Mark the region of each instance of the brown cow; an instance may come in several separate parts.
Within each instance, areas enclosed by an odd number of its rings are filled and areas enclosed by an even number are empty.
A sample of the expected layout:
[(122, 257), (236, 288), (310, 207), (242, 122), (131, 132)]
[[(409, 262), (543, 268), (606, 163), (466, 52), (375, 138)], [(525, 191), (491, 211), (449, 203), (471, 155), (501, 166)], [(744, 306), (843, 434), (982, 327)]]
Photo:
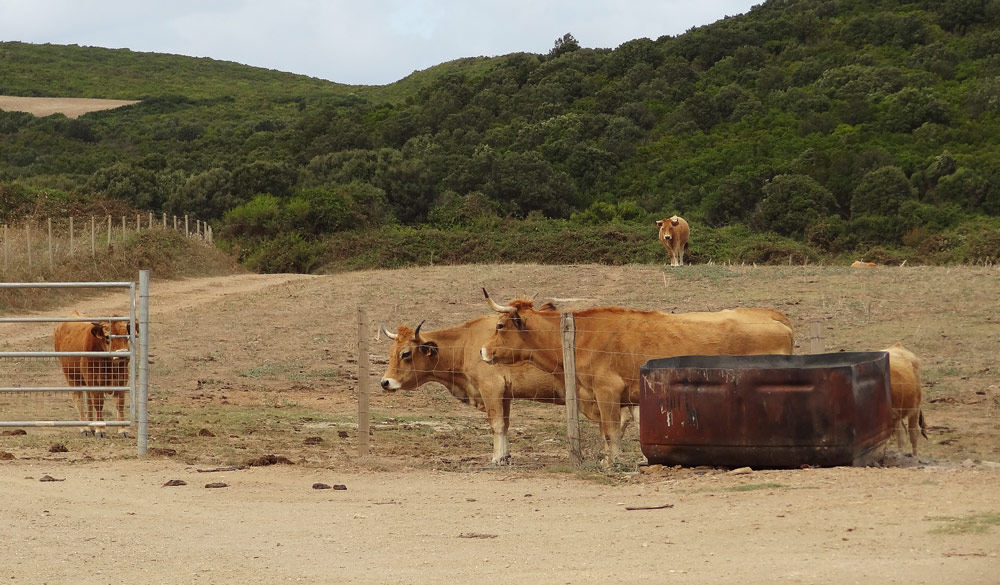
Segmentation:
[(508, 433), (511, 399), (517, 398), (564, 404), (564, 394), (559, 386), (553, 384), (552, 377), (531, 364), (524, 364), (508, 367), (496, 367), (483, 362), (479, 355), (481, 346), (488, 340), (496, 326), (496, 318), (486, 315), (453, 328), (421, 333), (419, 325), (415, 331), (405, 325), (400, 326), (395, 334), (382, 330), (394, 341), (389, 353), (389, 363), (381, 381), (382, 388), (389, 392), (400, 389), (411, 390), (429, 382), (437, 382), (443, 385), (460, 401), (474, 404), (479, 410), (486, 412), (493, 435), (494, 450), (491, 464), (504, 465), (510, 462)]
[(876, 267), (877, 265), (876, 263), (857, 260), (851, 264), (851, 268), (862, 267)]
[[(793, 346), (793, 332), (789, 321), (780, 311), (742, 308), (714, 312), (670, 314), (613, 307), (599, 307), (574, 312), (577, 378), (580, 408), (598, 410), (607, 463), (614, 463), (620, 452), (620, 441), (628, 418), (621, 407), (635, 407), (639, 401), (639, 367), (649, 359), (693, 354), (712, 355), (741, 354), (790, 354)], [(561, 381), (563, 374), (560, 323), (560, 314), (554, 311), (534, 310), (531, 300), (517, 299), (505, 307), (497, 304), (486, 294), (487, 301), (494, 310), (503, 313), (496, 325), (496, 331), (482, 349), (482, 360), (493, 363), (511, 364), (532, 362)]]
[[(56, 352), (129, 351), (129, 330), (127, 322), (119, 321), (103, 322), (62, 322), (56, 328), (54, 334), (54, 346)], [(62, 370), (69, 385), (75, 387), (98, 386), (128, 386), (129, 362), (128, 358), (108, 357), (85, 357), (71, 356), (59, 358)], [(73, 400), (81, 421), (102, 423), (105, 391), (73, 391)], [(108, 391), (116, 400), (117, 420), (124, 421), (125, 391)], [(83, 433), (87, 435), (105, 436), (102, 424), (84, 428)], [(118, 435), (125, 438), (129, 437), (128, 427), (119, 426)], [(79, 312), (74, 311), (71, 316), (84, 317)]]
[(892, 346), (884, 350), (889, 353), (892, 419), (893, 426), (897, 441), (897, 447), (902, 449), (905, 443), (904, 434), (904, 421), (908, 432), (913, 456), (917, 456), (917, 446), (920, 434), (927, 438), (921, 407), (920, 363), (916, 355), (897, 342)]
[(690, 232), (688, 223), (681, 217), (675, 215), (671, 217), (656, 221), (656, 224), (659, 229), (659, 239), (670, 256), (671, 262), (671, 266), (683, 266), (683, 261), (684, 253), (687, 247)]

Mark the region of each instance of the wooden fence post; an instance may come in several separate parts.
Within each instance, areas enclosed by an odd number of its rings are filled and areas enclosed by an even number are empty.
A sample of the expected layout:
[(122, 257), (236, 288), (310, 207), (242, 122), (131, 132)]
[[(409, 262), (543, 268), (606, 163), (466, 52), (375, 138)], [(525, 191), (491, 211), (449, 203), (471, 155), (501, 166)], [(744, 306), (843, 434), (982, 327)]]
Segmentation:
[(4, 248), (4, 272), (6, 273), (9, 268), (9, 250), (8, 227), (6, 223), (3, 226)]
[(48, 257), (50, 270), (54, 268), (53, 247), (52, 220), (50, 216), (47, 220), (48, 242)]
[(825, 342), (823, 330), (823, 325), (821, 321), (815, 320), (810, 323), (810, 353), (814, 354), (825, 353)]
[(92, 258), (96, 258), (96, 220), (94, 216), (91, 216), (91, 244)]
[(162, 226), (165, 230), (167, 226), (167, 216), (166, 212), (162, 212)]
[(359, 350), (358, 361), (358, 453), (359, 457), (367, 457), (369, 453), (370, 414), (369, 409), (369, 381), (370, 361), (368, 343), (368, 324), (366, 312), (364, 306), (359, 306), (358, 313), (358, 346)]
[(185, 214), (184, 217), (184, 221), (185, 237), (189, 237), (189, 218), (187, 214)]
[(25, 222), (25, 228), (27, 249), (27, 253), (28, 267), (32, 266), (32, 252), (31, 248), (30, 225), (30, 221)]
[(569, 444), (569, 453), (572, 464), (578, 466), (582, 463), (581, 436), (580, 430), (576, 380), (575, 347), (575, 321), (572, 313), (561, 313), (561, 320), (562, 344), (564, 365), (565, 395), (567, 426), (567, 436)]
[(124, 244), (127, 232), (126, 216), (123, 215), (121, 219), (122, 231), (122, 243)]
[(71, 257), (74, 256), (74, 221), (73, 216), (69, 216), (69, 254)]
[(108, 215), (107, 245), (110, 249), (112, 242), (112, 219), (110, 215)]

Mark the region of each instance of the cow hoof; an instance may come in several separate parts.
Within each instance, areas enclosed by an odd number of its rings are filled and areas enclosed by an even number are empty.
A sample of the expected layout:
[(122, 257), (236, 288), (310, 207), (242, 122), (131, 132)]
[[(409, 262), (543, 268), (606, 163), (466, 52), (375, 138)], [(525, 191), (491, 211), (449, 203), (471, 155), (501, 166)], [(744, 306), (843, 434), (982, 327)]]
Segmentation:
[(95, 435), (94, 431), (90, 429), (84, 429), (81, 433), (83, 436), (88, 437), (94, 437)]
[(490, 466), (495, 467), (503, 467), (511, 465), (511, 458), (509, 454), (501, 458), (491, 460)]
[(94, 431), (94, 436), (98, 438), (105, 438), (106, 436), (105, 432), (103, 431), (96, 431), (95, 433)]

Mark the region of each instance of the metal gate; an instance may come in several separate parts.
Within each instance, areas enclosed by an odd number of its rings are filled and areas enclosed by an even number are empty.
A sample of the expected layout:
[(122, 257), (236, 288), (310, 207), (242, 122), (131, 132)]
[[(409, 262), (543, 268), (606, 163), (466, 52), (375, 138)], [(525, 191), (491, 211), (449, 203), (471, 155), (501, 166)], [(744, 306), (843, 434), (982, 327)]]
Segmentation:
[[(139, 271), (138, 285), (133, 282), (0, 283), (0, 288), (37, 289), (48, 288), (103, 289), (128, 289), (128, 317), (101, 316), (71, 317), (0, 317), (0, 323), (81, 322), (128, 322), (129, 351), (128, 383), (124, 386), (71, 386), (65, 382), (57, 357), (123, 358), (122, 353), (107, 351), (72, 352), (40, 351), (0, 352), (0, 396), (5, 397), (4, 404), (15, 404), (18, 397), (24, 398), (48, 393), (93, 392), (128, 392), (129, 404), (127, 420), (90, 421), (84, 420), (70, 420), (65, 416), (58, 420), (2, 420), (4, 408), (0, 408), (0, 427), (86, 427), (102, 431), (107, 427), (119, 427), (135, 425), (138, 455), (146, 454), (148, 437), (148, 419), (147, 400), (148, 396), (149, 270)], [(16, 384), (21, 379), (36, 385)]]

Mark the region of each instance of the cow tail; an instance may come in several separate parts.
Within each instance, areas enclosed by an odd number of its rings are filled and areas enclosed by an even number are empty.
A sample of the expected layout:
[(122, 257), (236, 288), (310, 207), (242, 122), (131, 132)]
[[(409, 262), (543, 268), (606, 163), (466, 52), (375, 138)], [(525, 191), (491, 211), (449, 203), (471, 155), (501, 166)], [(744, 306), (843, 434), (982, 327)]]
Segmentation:
[(924, 438), (929, 438), (926, 432), (925, 420), (921, 409), (919, 413), (919, 426), (921, 430), (921, 434), (922, 434)]

